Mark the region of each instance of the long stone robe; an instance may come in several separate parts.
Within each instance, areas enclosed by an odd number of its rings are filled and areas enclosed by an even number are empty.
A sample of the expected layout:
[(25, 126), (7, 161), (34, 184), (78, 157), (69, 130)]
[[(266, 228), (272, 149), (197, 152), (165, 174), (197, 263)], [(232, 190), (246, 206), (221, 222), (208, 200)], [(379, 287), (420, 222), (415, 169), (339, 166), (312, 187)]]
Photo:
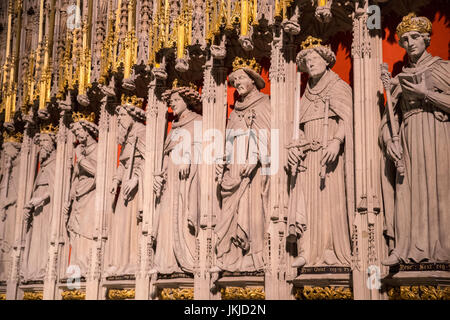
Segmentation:
[(76, 265), (80, 267), (81, 272), (81, 276), (86, 277), (89, 269), (89, 264), (91, 248), (93, 238), (95, 230), (95, 198), (97, 155), (97, 143), (95, 142), (86, 149), (86, 155), (81, 160), (77, 160), (74, 170), (70, 196), (73, 200), (72, 207), (67, 225), (67, 229), (69, 233), (70, 241), (70, 265)]
[(50, 157), (41, 164), (35, 182), (31, 198), (40, 197), (49, 193), (50, 197), (45, 201), (43, 206), (36, 209), (33, 213), (31, 218), (31, 225), (26, 234), (26, 241), (24, 259), (22, 266), (22, 276), (24, 281), (37, 280), (42, 281), (45, 277), (48, 259), (48, 254), (52, 220), (52, 199), (56, 165), (55, 150)]
[[(12, 162), (8, 181), (6, 181), (7, 174), (3, 172), (3, 177), (0, 183), (0, 204), (6, 202), (10, 203), (15, 202), (6, 209), (6, 217), (5, 221), (0, 221), (0, 281), (6, 281), (11, 267), (12, 259), (11, 255), (14, 239), (16, 216), (16, 204), (19, 178), (20, 156), (18, 155)], [(8, 194), (7, 198), (4, 198), (6, 189), (8, 187)]]
[[(223, 270), (234, 272), (244, 272), (261, 271), (265, 265), (263, 256), (264, 244), (265, 221), (268, 210), (269, 187), (270, 179), (268, 174), (263, 174), (264, 169), (270, 166), (265, 159), (270, 153), (270, 98), (259, 91), (246, 97), (245, 101), (237, 101), (234, 109), (231, 113), (227, 126), (226, 151), (227, 157), (232, 154), (231, 163), (225, 166), (221, 187), (222, 209), (215, 228), (217, 239), (216, 244), (217, 266)], [(239, 171), (245, 166), (244, 161), (237, 160), (241, 157), (257, 160), (258, 165), (250, 177), (242, 178)], [(238, 145), (244, 145), (247, 152), (242, 149), (238, 151)], [(253, 130), (255, 135), (248, 135), (249, 127)]]
[[(392, 89), (392, 100), (397, 120), (400, 119), (400, 137), (405, 167), (404, 177), (400, 178), (396, 173), (396, 169), (391, 160), (384, 158), (382, 162), (382, 176), (383, 198), (385, 210), (385, 234), (391, 241), (391, 250), (394, 246), (393, 252), (403, 263), (435, 262), (450, 261), (450, 233), (448, 229), (450, 222), (450, 128), (449, 115), (435, 105), (440, 104), (449, 108), (450, 104), (450, 62), (437, 57), (433, 57), (426, 51), (416, 64), (405, 66), (402, 71), (406, 73), (414, 73), (418, 70), (424, 68), (431, 70), (431, 82), (426, 85), (433, 93), (429, 94), (428, 101), (412, 101), (402, 93), (402, 87), (397, 83)], [(382, 120), (380, 140), (389, 128), (386, 124), (386, 113)]]
[[(195, 160), (201, 153), (202, 140), (195, 141), (194, 127), (195, 123), (201, 123), (203, 117), (191, 111), (185, 119), (173, 122), (171, 131), (165, 142), (164, 149), (164, 161), (163, 165), (167, 174), (167, 179), (157, 209), (155, 223), (157, 230), (156, 238), (155, 267), (159, 273), (168, 274), (179, 272), (193, 273), (196, 256), (196, 237), (198, 233), (200, 210), (200, 198), (199, 161)], [(191, 164), (188, 179), (180, 179), (179, 174), (180, 164), (176, 162), (184, 155), (188, 154)], [(189, 140), (182, 142), (185, 134)], [(174, 157), (174, 152), (179, 152), (179, 157)], [(181, 150), (177, 149), (180, 145), (185, 146)]]
[[(121, 149), (119, 160), (119, 166), (115, 178), (121, 181), (121, 185), (120, 194), (117, 195), (116, 205), (110, 221), (108, 240), (106, 248), (106, 253), (105, 276), (112, 276), (135, 275), (138, 269), (137, 261), (138, 253), (138, 239), (141, 226), (140, 221), (140, 216), (142, 212), (142, 195), (144, 164), (145, 150), (145, 126), (141, 123), (135, 122), (124, 144)], [(129, 168), (133, 151), (133, 146), (136, 135), (138, 138), (138, 142), (136, 146), (134, 163), (132, 175), (138, 177), (138, 185), (134, 192), (131, 193), (131, 200), (126, 202), (123, 198), (123, 190), (125, 185), (129, 179)]]
[(340, 127), (343, 126), (344, 142), (335, 161), (327, 165), (325, 181), (319, 175), (321, 170), (322, 148), (313, 148), (305, 153), (306, 157), (301, 164), (305, 168), (298, 173), (296, 184), (291, 197), (295, 198), (290, 203), (289, 224), (297, 226), (305, 225), (306, 229), (299, 240), (299, 254), (307, 260), (306, 266), (350, 266), (351, 261), (350, 228), (354, 211), (353, 204), (353, 165), (352, 94), (350, 86), (335, 73), (329, 69), (312, 89), (308, 83), (305, 93), (301, 99), (300, 125), (301, 135), (307, 142), (322, 146), (324, 131), (325, 97), (329, 94), (330, 100), (328, 116), (328, 144), (332, 141)]

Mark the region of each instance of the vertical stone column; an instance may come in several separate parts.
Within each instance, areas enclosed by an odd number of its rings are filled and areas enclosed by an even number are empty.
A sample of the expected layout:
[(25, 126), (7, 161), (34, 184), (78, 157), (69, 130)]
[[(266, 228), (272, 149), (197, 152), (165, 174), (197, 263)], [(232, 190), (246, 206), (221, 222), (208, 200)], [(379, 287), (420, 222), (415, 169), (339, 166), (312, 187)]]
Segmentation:
[(164, 142), (166, 127), (166, 120), (167, 108), (165, 104), (161, 99), (161, 95), (165, 88), (163, 81), (153, 78), (149, 88), (147, 108), (146, 133), (145, 174), (143, 190), (144, 198), (142, 229), (139, 246), (139, 270), (136, 276), (136, 288), (135, 299), (142, 300), (147, 300), (152, 298), (150, 294), (151, 278), (149, 271), (153, 264), (153, 257), (154, 255), (152, 233), (153, 235), (153, 217), (155, 213), (155, 195), (153, 191), (154, 173), (160, 171), (162, 167)]
[(380, 150), (377, 142), (380, 119), (378, 99), (383, 93), (380, 78), (381, 50), (381, 30), (367, 30), (367, 15), (366, 11), (369, 1), (365, 1), (364, 7), (357, 4), (353, 19), (353, 39), (352, 50), (354, 81), (354, 103), (355, 193), (355, 217), (352, 230), (353, 263), (352, 267), (353, 273), (353, 287), (355, 299), (380, 299), (379, 286), (379, 278), (377, 278), (377, 270), (381, 270), (380, 260), (384, 249), (383, 238), (383, 217), (380, 213), (381, 195), (380, 170)]
[(265, 286), (266, 299), (291, 299), (291, 286), (287, 281), (293, 279), (296, 275), (294, 269), (290, 267), (292, 258), (286, 253), (286, 227), (288, 203), (287, 181), (288, 177), (283, 167), (287, 160), (286, 144), (290, 142), (292, 135), (292, 123), (295, 99), (300, 97), (294, 97), (296, 73), (295, 54), (295, 45), (291, 36), (284, 33), (280, 29), (275, 31), (279, 34), (274, 36), (272, 46), (270, 75), (271, 95), (271, 161), (272, 173), (270, 177), (270, 199), (269, 216), (267, 220), (266, 247), (268, 251), (265, 257), (266, 261)]
[(25, 213), (23, 209), (31, 194), (34, 180), (36, 165), (36, 156), (37, 152), (36, 147), (33, 142), (32, 129), (29, 125), (25, 130), (20, 153), (20, 173), (16, 211), (15, 238), (13, 250), (13, 258), (7, 284), (6, 300), (15, 300), (19, 298), (18, 289), (20, 278), (20, 266), (23, 256), (25, 245), (25, 228), (26, 228), (23, 217)]
[(96, 186), (95, 215), (95, 230), (93, 246), (90, 251), (91, 259), (90, 268), (86, 284), (86, 299), (89, 300), (103, 299), (100, 296), (100, 284), (104, 249), (107, 236), (106, 229), (106, 214), (110, 203), (111, 195), (108, 189), (116, 161), (113, 155), (117, 154), (117, 143), (115, 143), (114, 117), (108, 110), (108, 104), (114, 108), (115, 104), (111, 102), (107, 96), (104, 96), (101, 102), (99, 124), (99, 134), (97, 152)]
[(210, 162), (212, 154), (211, 149), (216, 152), (212, 155), (216, 158), (224, 153), (224, 142), (227, 113), (227, 92), (226, 69), (223, 64), (223, 60), (216, 60), (210, 57), (204, 68), (204, 86), (202, 90), (203, 104), (203, 117), (201, 134), (203, 138), (202, 148), (203, 152), (200, 166), (201, 204), (201, 213), (200, 224), (201, 226), (197, 240), (197, 265), (194, 277), (194, 298), (197, 300), (210, 300), (220, 299), (220, 292), (211, 293), (210, 288), (214, 286), (209, 271), (214, 264), (214, 229), (216, 217), (220, 212), (219, 201), (216, 195), (217, 193), (217, 182), (215, 178), (215, 162)]
[(62, 214), (62, 209), (67, 196), (68, 189), (70, 182), (70, 167), (68, 168), (67, 160), (72, 158), (70, 152), (70, 145), (68, 139), (69, 131), (65, 121), (65, 110), (60, 113), (59, 127), (57, 135), (56, 159), (54, 192), (51, 196), (52, 206), (52, 224), (49, 229), (50, 235), (49, 253), (49, 258), (47, 266), (47, 273), (44, 280), (43, 300), (50, 300), (59, 299), (56, 296), (56, 285), (58, 274), (61, 250), (64, 242), (59, 239), (63, 239), (62, 234), (63, 223)]

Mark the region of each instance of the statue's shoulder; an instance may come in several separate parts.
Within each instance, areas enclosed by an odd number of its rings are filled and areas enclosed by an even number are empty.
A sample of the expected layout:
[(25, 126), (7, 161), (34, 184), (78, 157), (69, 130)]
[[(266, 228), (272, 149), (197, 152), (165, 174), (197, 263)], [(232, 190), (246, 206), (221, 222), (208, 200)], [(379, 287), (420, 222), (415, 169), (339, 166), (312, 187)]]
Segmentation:
[(331, 95), (342, 95), (340, 94), (352, 95), (352, 89), (350, 85), (345, 81), (337, 74), (333, 72), (334, 76), (334, 80), (333, 78), (328, 85), (331, 86)]

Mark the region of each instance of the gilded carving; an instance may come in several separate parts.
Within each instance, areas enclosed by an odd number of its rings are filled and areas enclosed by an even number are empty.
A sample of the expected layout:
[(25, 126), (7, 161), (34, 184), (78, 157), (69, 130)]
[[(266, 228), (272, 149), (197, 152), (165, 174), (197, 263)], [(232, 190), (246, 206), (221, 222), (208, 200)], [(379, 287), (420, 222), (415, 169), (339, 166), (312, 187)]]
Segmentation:
[(194, 298), (194, 289), (192, 288), (165, 288), (160, 291), (160, 299), (163, 300), (193, 300)]
[(389, 300), (450, 300), (450, 287), (448, 286), (443, 287), (439, 286), (401, 286), (397, 287), (392, 287), (388, 289), (388, 294)]
[(327, 287), (320, 287), (304, 286), (304, 287), (296, 289), (295, 296), (296, 300), (353, 300), (353, 294), (351, 288), (347, 287), (333, 287), (335, 286)]
[(135, 297), (135, 289), (112, 289), (108, 290), (107, 298), (110, 300), (121, 300), (134, 299)]
[(24, 292), (23, 300), (43, 300), (43, 292), (36, 292), (26, 291), (28, 292)]
[(0, 300), (6, 300), (6, 293), (1, 293), (0, 296)]
[(86, 294), (84, 291), (78, 290), (68, 290), (61, 292), (61, 294), (62, 300), (85, 300), (86, 298)]
[(222, 300), (265, 300), (265, 293), (263, 287), (257, 287), (253, 288), (247, 287), (228, 287), (224, 288), (221, 288), (221, 296)]

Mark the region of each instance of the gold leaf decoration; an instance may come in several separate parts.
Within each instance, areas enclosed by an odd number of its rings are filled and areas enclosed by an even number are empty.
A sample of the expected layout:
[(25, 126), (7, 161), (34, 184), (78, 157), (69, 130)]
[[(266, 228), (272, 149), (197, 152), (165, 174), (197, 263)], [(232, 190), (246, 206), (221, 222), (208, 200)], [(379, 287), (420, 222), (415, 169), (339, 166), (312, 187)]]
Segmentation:
[(6, 293), (0, 293), (0, 300), (6, 300)]
[(222, 300), (265, 300), (265, 295), (264, 288), (262, 287), (249, 288), (237, 287), (228, 287), (224, 288), (221, 288), (221, 294)]
[(450, 286), (441, 287), (439, 286), (400, 286), (398, 287), (392, 287), (388, 289), (388, 296), (390, 300), (450, 300)]
[(43, 300), (43, 292), (35, 292), (28, 291), (24, 292), (23, 300)]
[(118, 300), (135, 299), (135, 289), (111, 289), (109, 290), (108, 291), (108, 299), (111, 300)]
[(84, 291), (78, 290), (68, 290), (61, 292), (62, 300), (85, 300), (86, 296), (86, 294)]
[(304, 286), (304, 287), (296, 289), (295, 298), (298, 300), (353, 300), (353, 293), (350, 287), (333, 287), (335, 286), (327, 287), (320, 287)]
[(193, 300), (194, 298), (194, 289), (192, 288), (165, 288), (160, 291), (160, 299), (163, 300)]

